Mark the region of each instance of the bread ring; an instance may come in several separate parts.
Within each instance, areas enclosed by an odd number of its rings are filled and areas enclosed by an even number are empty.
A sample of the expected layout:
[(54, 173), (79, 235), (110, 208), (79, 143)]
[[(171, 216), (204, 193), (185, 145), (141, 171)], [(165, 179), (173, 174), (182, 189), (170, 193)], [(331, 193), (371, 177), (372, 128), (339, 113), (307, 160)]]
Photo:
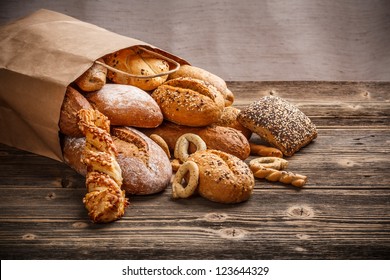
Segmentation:
[(281, 170), (286, 168), (288, 164), (288, 161), (284, 159), (277, 157), (260, 157), (250, 161), (250, 166), (251, 164), (254, 168), (261, 165), (262, 167), (275, 169), (277, 170)]
[(152, 134), (148, 137), (150, 138), (157, 144), (161, 147), (168, 157), (169, 158), (171, 158), (171, 156), (169, 148), (166, 142), (162, 137), (157, 134)]
[[(199, 177), (199, 170), (198, 166), (195, 162), (189, 161), (187, 161), (180, 166), (175, 175), (173, 179), (172, 188), (172, 194), (173, 198), (186, 198), (192, 195), (195, 191), (198, 185)], [(189, 174), (189, 178), (188, 183), (186, 187), (183, 187), (182, 183), (181, 183), (184, 177), (188, 172)]]
[(185, 162), (189, 156), (188, 150), (190, 141), (191, 142), (195, 145), (197, 149), (196, 151), (202, 151), (207, 149), (207, 147), (205, 143), (200, 136), (190, 133), (186, 133), (179, 137), (176, 143), (174, 151), (174, 157), (177, 158), (183, 162)]

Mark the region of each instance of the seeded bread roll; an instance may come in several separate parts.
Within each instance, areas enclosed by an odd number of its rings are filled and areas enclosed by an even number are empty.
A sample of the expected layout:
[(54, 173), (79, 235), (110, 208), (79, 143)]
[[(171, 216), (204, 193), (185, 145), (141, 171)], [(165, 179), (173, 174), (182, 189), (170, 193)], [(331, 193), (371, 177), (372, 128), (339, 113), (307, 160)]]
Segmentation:
[(81, 131), (78, 126), (78, 119), (77, 114), (79, 110), (84, 109), (92, 109), (92, 107), (88, 101), (85, 97), (72, 87), (68, 86), (65, 95), (63, 103), (61, 108), (59, 124), (60, 132), (66, 135), (76, 137), (82, 137), (83, 135)]
[[(171, 151), (173, 151), (178, 138), (184, 134), (189, 133), (193, 133), (199, 135), (203, 140), (205, 142), (208, 149), (213, 149), (222, 151), (234, 155), (243, 160), (249, 157), (250, 153), (250, 146), (246, 137), (239, 131), (229, 127), (218, 126), (192, 127), (184, 126), (165, 121), (163, 124), (156, 128), (150, 129), (145, 129), (141, 130), (147, 135), (156, 134), (164, 139)], [(196, 149), (191, 145), (189, 150), (193, 151)]]
[[(112, 129), (111, 133), (114, 144), (118, 152), (117, 160), (122, 171), (123, 180), (122, 187), (127, 194), (144, 195), (152, 194), (160, 192), (168, 186), (172, 175), (172, 170), (170, 162), (164, 151), (154, 142), (143, 134), (135, 129), (127, 127), (118, 127)], [(81, 159), (85, 144), (85, 138), (64, 137), (63, 152), (64, 162), (81, 175), (85, 176), (87, 172), (85, 165), (81, 163)]]
[(199, 151), (191, 155), (187, 160), (195, 162), (198, 166), (199, 170), (199, 175), (198, 192), (201, 196), (213, 201), (221, 203), (237, 203), (245, 201), (249, 199), (252, 193), (254, 186), (254, 178), (253, 174), (246, 163), (238, 158), (230, 154), (215, 150), (206, 150), (204, 151)]
[(178, 124), (197, 127), (209, 125), (219, 120), (224, 107), (224, 101), (222, 95), (212, 86), (200, 80), (189, 78), (177, 78), (166, 82), (153, 91), (152, 95), (151, 95), (160, 107), (165, 119)]
[(240, 112), (237, 119), (241, 124), (260, 136), (264, 140), (268, 142), (275, 147), (282, 151), (285, 156), (291, 156), (300, 149), (317, 137), (317, 131), (315, 126), (307, 116), (296, 107), (282, 98), (271, 96), (267, 96), (262, 98), (258, 101), (251, 104)]
[(112, 125), (142, 127), (155, 127), (161, 124), (163, 120), (163, 115), (158, 105), (148, 93), (134, 86), (114, 84), (106, 84), (103, 88), (98, 91), (92, 92), (85, 95), (94, 108), (98, 110), (108, 117)]
[(213, 85), (216, 89), (222, 93), (225, 102), (225, 106), (229, 106), (233, 104), (234, 100), (234, 96), (232, 92), (228, 88), (225, 81), (221, 78), (201, 68), (189, 65), (182, 65), (178, 70), (168, 76), (168, 79), (175, 79), (181, 77), (187, 77), (202, 80)]
[(225, 107), (222, 114), (220, 119), (215, 123), (215, 125), (229, 127), (239, 130), (247, 139), (251, 139), (250, 138), (253, 132), (242, 125), (238, 122), (237, 117), (240, 112), (240, 109), (230, 106), (229, 107)]
[[(169, 71), (169, 66), (168, 62), (149, 53), (148, 53), (137, 47), (134, 47), (125, 49), (115, 52), (104, 57), (105, 64), (128, 73), (136, 75), (147, 76), (163, 73)], [(107, 76), (113, 83), (132, 85), (147, 91), (153, 90), (166, 81), (168, 76), (166, 75), (159, 77), (144, 79), (126, 76), (126, 75), (108, 70)]]

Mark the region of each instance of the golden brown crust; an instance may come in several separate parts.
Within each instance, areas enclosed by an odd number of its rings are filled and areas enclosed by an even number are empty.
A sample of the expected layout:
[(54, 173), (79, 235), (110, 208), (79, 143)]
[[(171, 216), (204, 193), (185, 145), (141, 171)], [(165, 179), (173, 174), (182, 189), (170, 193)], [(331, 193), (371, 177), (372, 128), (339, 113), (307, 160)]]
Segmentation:
[(263, 139), (275, 147), (282, 151), (284, 155), (291, 156), (300, 149), (317, 137), (317, 131), (315, 126), (305, 114), (296, 107), (282, 98), (271, 96), (267, 96), (262, 98), (258, 101), (251, 104), (241, 111), (237, 119), (241, 124), (257, 134)]
[(235, 107), (229, 106), (230, 107), (225, 107), (220, 118), (214, 125), (229, 127), (239, 130), (248, 140), (251, 136), (253, 132), (242, 125), (238, 122), (237, 117), (241, 110)]
[[(104, 60), (107, 65), (134, 75), (150, 76), (151, 75), (163, 73), (169, 71), (169, 66), (168, 62), (149, 53), (135, 46), (115, 52), (104, 57)], [(153, 90), (166, 81), (168, 75), (153, 78), (143, 79), (131, 77), (109, 70), (107, 76), (113, 83), (132, 85), (147, 91)]]
[(245, 162), (234, 156), (217, 150), (206, 150), (197, 152), (191, 155), (190, 156), (187, 161), (193, 161), (198, 165), (199, 171), (199, 179), (198, 192), (201, 196), (213, 201), (223, 203), (237, 203), (245, 201), (249, 199), (252, 193), (254, 186), (254, 178), (252, 173), (248, 166)]
[[(80, 89), (87, 92), (95, 91), (101, 89), (106, 83), (107, 68), (103, 66), (96, 63), (94, 63), (91, 67), (78, 78), (74, 81)], [(99, 59), (97, 60), (104, 63), (103, 59)]]
[(78, 112), (79, 121), (78, 124), (86, 139), (86, 143), (84, 147), (82, 161), (87, 166), (86, 183), (88, 192), (83, 200), (89, 216), (93, 222), (100, 223), (105, 223), (114, 221), (122, 217), (128, 204), (125, 193), (121, 188), (123, 179), (121, 169), (116, 158), (117, 151), (109, 132), (110, 125), (108, 119), (97, 110), (87, 110), (83, 109)]
[(86, 97), (93, 106), (108, 117), (112, 125), (142, 127), (156, 127), (161, 124), (163, 120), (163, 116), (158, 105), (148, 93), (136, 87), (128, 85), (106, 84), (103, 88), (98, 91), (87, 93)]
[(160, 107), (165, 119), (178, 124), (197, 127), (211, 124), (217, 121), (220, 117), (224, 108), (222, 95), (213, 87), (200, 80), (189, 78), (177, 78), (179, 79), (170, 80), (157, 88), (151, 95)]
[(224, 102), (225, 106), (229, 106), (233, 104), (234, 100), (234, 96), (232, 92), (228, 89), (225, 81), (221, 78), (216, 75), (209, 72), (201, 68), (189, 65), (182, 65), (179, 70), (169, 75), (168, 79), (175, 79), (181, 77), (187, 77), (202, 80), (209, 83), (215, 87), (222, 94), (224, 98)]
[(250, 142), (250, 152), (252, 155), (256, 155), (266, 157), (270, 156), (275, 157), (281, 158), (283, 157), (283, 153), (278, 149), (277, 148), (269, 147), (264, 145), (256, 144)]
[(297, 187), (302, 187), (306, 184), (307, 180), (307, 176), (302, 175), (286, 171), (282, 171), (287, 165), (287, 161), (280, 158), (272, 157), (268, 159), (260, 158), (253, 159), (249, 162), (249, 166), (251, 170), (256, 178), (264, 178), (269, 181), (276, 182), (281, 182), (286, 184), (290, 184)]
[(80, 130), (78, 126), (78, 119), (77, 114), (79, 110), (84, 109), (92, 109), (92, 107), (86, 98), (76, 90), (68, 85), (65, 95), (63, 103), (61, 108), (59, 124), (60, 132), (68, 136), (79, 137), (83, 136), (83, 134)]
[(118, 151), (118, 161), (121, 168), (124, 179), (122, 187), (129, 194), (144, 195), (158, 193), (165, 189), (169, 184), (172, 174), (172, 168), (168, 157), (159, 145), (158, 145), (148, 137), (135, 129), (127, 127), (117, 127), (112, 129), (113, 139)]
[[(157, 134), (161, 136), (167, 143), (171, 151), (174, 150), (175, 144), (180, 136), (187, 133), (193, 133), (199, 135), (204, 141), (209, 149), (221, 150), (222, 151), (234, 155), (243, 160), (249, 157), (250, 153), (250, 148), (248, 140), (242, 133), (235, 129), (228, 127), (217, 126), (195, 127), (191, 127), (179, 125), (169, 122), (163, 122), (163, 124), (156, 128), (142, 130), (146, 135)], [(190, 145), (190, 151), (194, 151), (196, 149), (192, 149)]]

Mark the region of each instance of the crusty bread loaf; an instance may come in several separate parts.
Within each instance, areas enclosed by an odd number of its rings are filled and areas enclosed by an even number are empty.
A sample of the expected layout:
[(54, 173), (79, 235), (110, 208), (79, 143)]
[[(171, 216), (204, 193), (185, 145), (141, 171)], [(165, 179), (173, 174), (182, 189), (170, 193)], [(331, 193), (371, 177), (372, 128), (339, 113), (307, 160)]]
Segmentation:
[(200, 80), (189, 78), (177, 78), (166, 82), (153, 91), (152, 95), (151, 95), (160, 107), (165, 119), (178, 124), (190, 126), (204, 126), (209, 125), (219, 120), (224, 106), (223, 96), (215, 88)]
[(238, 158), (230, 154), (215, 150), (205, 150), (203, 151), (199, 151), (191, 155), (187, 160), (195, 162), (198, 166), (199, 172), (198, 192), (201, 196), (213, 201), (223, 203), (237, 203), (245, 201), (249, 199), (252, 193), (254, 186), (254, 176), (246, 163)]
[(92, 107), (88, 101), (85, 97), (72, 87), (68, 86), (65, 95), (63, 103), (61, 108), (59, 124), (60, 132), (66, 135), (75, 137), (79, 137), (84, 136), (78, 126), (78, 119), (77, 114), (79, 110), (84, 109), (92, 109)]
[[(105, 63), (110, 66), (133, 75), (149, 76), (166, 72), (169, 70), (169, 65), (167, 61), (142, 50), (136, 46), (115, 52), (104, 57)], [(126, 75), (108, 70), (107, 76), (113, 83), (132, 85), (147, 91), (152, 90), (159, 86), (169, 77), (166, 75), (158, 77), (144, 79), (127, 76)]]
[[(122, 187), (127, 194), (144, 195), (158, 193), (165, 189), (169, 184), (172, 174), (172, 169), (168, 158), (163, 150), (154, 142), (142, 133), (135, 129), (127, 127), (112, 128), (111, 135), (118, 153), (117, 160), (122, 171), (123, 180)], [(64, 161), (77, 172), (85, 176), (86, 172), (86, 167), (81, 162), (82, 152), (85, 145), (85, 138), (81, 138), (65, 137), (63, 147), (63, 153)]]
[[(107, 68), (99, 64), (95, 63), (92, 66), (78, 78), (75, 80), (75, 84), (82, 90), (87, 92), (94, 91), (101, 89), (106, 83)], [(103, 59), (99, 59), (97, 60), (104, 63)]]
[(189, 133), (193, 133), (199, 135), (205, 142), (208, 149), (214, 149), (226, 152), (236, 156), (241, 159), (246, 159), (250, 153), (250, 146), (248, 140), (242, 133), (235, 129), (228, 127), (218, 126), (192, 127), (184, 126), (165, 121), (159, 127), (152, 129), (144, 129), (142, 130), (146, 135), (157, 134), (165, 140), (171, 150), (173, 151), (178, 138), (184, 134)]
[(241, 110), (237, 108), (232, 106), (227, 106), (229, 107), (225, 107), (220, 118), (215, 124), (215, 125), (229, 127), (239, 130), (247, 139), (251, 139), (250, 138), (252, 134), (252, 131), (242, 125), (238, 122), (237, 117)]
[(282, 151), (285, 156), (291, 156), (300, 149), (317, 137), (317, 131), (315, 126), (305, 114), (295, 106), (281, 98), (272, 96), (266, 96), (244, 108), (240, 113), (237, 118), (240, 123), (252, 131), (258, 134), (261, 138), (280, 150)]
[(144, 91), (134, 86), (115, 84), (106, 84), (103, 88), (98, 91), (92, 92), (85, 95), (93, 107), (97, 109), (109, 118), (111, 125), (142, 127), (155, 127), (161, 124), (163, 117), (162, 113), (158, 105), (150, 95)]
[(182, 65), (178, 70), (168, 76), (168, 79), (175, 79), (181, 77), (187, 77), (202, 80), (214, 86), (217, 90), (221, 92), (224, 98), (225, 102), (225, 106), (231, 106), (234, 101), (234, 96), (232, 92), (228, 88), (225, 81), (221, 78), (216, 75), (209, 72), (201, 68), (189, 65)]
[(112, 129), (112, 132), (114, 143), (118, 150), (118, 162), (121, 167), (124, 180), (122, 187), (130, 194), (145, 195), (160, 192), (168, 186), (172, 175), (172, 170), (169, 159), (161, 147), (145, 135), (135, 129), (127, 127), (118, 127)]

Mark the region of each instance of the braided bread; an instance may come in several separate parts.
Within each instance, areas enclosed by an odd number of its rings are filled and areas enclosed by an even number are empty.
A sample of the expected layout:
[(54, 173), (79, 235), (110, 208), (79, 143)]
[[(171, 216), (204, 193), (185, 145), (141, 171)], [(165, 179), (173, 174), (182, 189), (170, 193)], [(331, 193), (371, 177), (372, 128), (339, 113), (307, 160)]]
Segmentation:
[(83, 200), (85, 206), (92, 221), (98, 223), (107, 223), (121, 218), (124, 214), (124, 209), (129, 204), (125, 196), (125, 191), (121, 190), (122, 180), (123, 182), (121, 169), (116, 159), (117, 151), (115, 147), (109, 131), (110, 125), (108, 118), (96, 110), (89, 110), (83, 109), (78, 112), (79, 121), (78, 124), (80, 129), (86, 137), (86, 144), (84, 150), (82, 161), (87, 167), (86, 181), (87, 193)]
[(302, 175), (280, 170), (287, 166), (287, 162), (283, 162), (283, 159), (274, 157), (277, 162), (273, 163), (274, 168), (268, 167), (272, 164), (269, 160), (273, 158), (270, 157), (263, 161), (262, 158), (253, 159), (249, 162), (249, 166), (253, 174), (257, 178), (264, 178), (269, 181), (276, 182), (281, 182), (286, 184), (290, 184), (297, 187), (302, 187), (307, 181), (307, 176)]

